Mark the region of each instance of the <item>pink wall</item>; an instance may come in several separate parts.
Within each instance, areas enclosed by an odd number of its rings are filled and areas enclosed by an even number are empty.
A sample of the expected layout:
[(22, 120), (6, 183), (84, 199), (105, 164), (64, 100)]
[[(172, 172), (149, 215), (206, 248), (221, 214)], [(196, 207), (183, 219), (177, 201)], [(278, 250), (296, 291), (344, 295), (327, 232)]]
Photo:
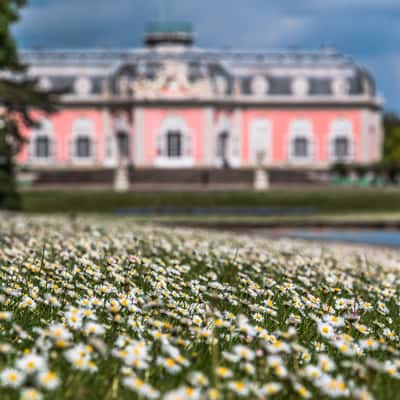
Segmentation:
[[(94, 126), (94, 136), (96, 152), (96, 161), (100, 163), (104, 160), (104, 130), (102, 112), (96, 109), (74, 109), (72, 110), (66, 109), (54, 114), (49, 117), (49, 118), (53, 126), (53, 133), (56, 140), (55, 149), (54, 148), (56, 161), (60, 163), (68, 163), (70, 160), (72, 137), (72, 133), (73, 123), (77, 120), (82, 118), (91, 120)], [(23, 149), (16, 159), (21, 163), (29, 162), (29, 145), (25, 145)], [(31, 135), (31, 130), (24, 127), (22, 130), (25, 137), (29, 139)], [(32, 114), (39, 120), (43, 118), (43, 114), (35, 113)]]
[(290, 122), (296, 119), (306, 119), (311, 122), (315, 139), (315, 161), (323, 162), (328, 161), (328, 147), (330, 127), (331, 122), (336, 119), (346, 119), (351, 121), (353, 129), (353, 136), (354, 156), (357, 161), (360, 155), (361, 121), (361, 114), (359, 109), (341, 111), (333, 110), (247, 110), (243, 112), (242, 127), (242, 160), (244, 164), (249, 162), (250, 125), (251, 121), (258, 118), (265, 118), (272, 122), (272, 161), (276, 163), (286, 162), (288, 158), (288, 138)]
[(143, 122), (144, 148), (144, 162), (148, 165), (153, 165), (157, 150), (157, 136), (164, 120), (168, 117), (177, 115), (184, 120), (192, 137), (192, 144), (193, 156), (196, 164), (201, 164), (204, 158), (204, 132), (205, 116), (203, 108), (172, 109), (156, 109), (150, 108), (144, 110)]
[[(346, 119), (351, 121), (353, 129), (353, 145), (355, 161), (360, 160), (361, 136), (361, 111), (357, 109), (343, 110), (251, 110), (242, 110), (242, 147), (241, 151), (242, 165), (247, 165), (249, 161), (250, 124), (254, 119), (263, 118), (272, 122), (272, 163), (285, 163), (288, 159), (288, 138), (290, 122), (296, 119), (306, 119), (311, 122), (315, 139), (315, 162), (328, 162), (328, 138), (331, 122), (336, 119)], [(148, 108), (143, 111), (143, 161), (145, 165), (154, 165), (154, 161), (157, 155), (157, 135), (165, 118), (176, 115), (184, 120), (192, 137), (192, 148), (195, 165), (203, 165), (205, 157), (204, 141), (206, 113), (204, 108)], [(95, 109), (66, 109), (49, 117), (53, 125), (53, 131), (56, 137), (56, 161), (60, 164), (70, 164), (70, 148), (72, 140), (72, 129), (74, 121), (83, 118), (90, 119), (93, 123), (95, 128), (96, 160), (99, 164), (103, 162), (105, 151), (103, 118), (102, 111)], [(28, 145), (26, 145), (18, 156), (18, 162), (24, 163), (29, 161)], [(232, 122), (232, 114), (215, 110), (213, 117), (214, 127), (218, 122), (223, 113)], [(24, 135), (29, 139), (30, 131), (24, 128)]]

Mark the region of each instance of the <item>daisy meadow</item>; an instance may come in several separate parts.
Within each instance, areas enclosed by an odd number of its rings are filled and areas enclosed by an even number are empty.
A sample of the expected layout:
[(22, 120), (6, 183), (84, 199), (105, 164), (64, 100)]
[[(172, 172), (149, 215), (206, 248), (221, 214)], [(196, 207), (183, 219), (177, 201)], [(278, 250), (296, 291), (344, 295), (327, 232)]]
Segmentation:
[(179, 229), (169, 229), (105, 217), (80, 217), (74, 221), (60, 217), (22, 217), (17, 215), (0, 221), (0, 400), (46, 400), (157, 399), (164, 400), (283, 399), (328, 399), (383, 400), (400, 398), (400, 254), (383, 250), (377, 251), (373, 262), (356, 254), (335, 252), (289, 240), (267, 241), (261, 238)]

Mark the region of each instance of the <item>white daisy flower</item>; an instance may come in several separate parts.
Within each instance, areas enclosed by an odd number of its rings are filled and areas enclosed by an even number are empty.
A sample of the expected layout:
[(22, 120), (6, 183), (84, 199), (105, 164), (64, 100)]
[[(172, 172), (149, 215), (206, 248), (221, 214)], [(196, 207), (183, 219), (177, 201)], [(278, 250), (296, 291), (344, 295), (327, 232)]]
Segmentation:
[(47, 366), (45, 358), (36, 354), (29, 354), (24, 356), (16, 361), (16, 365), (18, 369), (28, 374), (30, 374), (38, 371), (42, 371), (47, 368)]
[(349, 390), (347, 386), (342, 377), (334, 378), (328, 375), (324, 375), (317, 381), (316, 385), (320, 388), (322, 392), (331, 397), (347, 397), (349, 394)]
[(19, 388), (24, 381), (25, 377), (23, 373), (15, 369), (11, 368), (7, 368), (0, 373), (0, 382), (2, 386), (13, 388)]
[(248, 396), (250, 391), (250, 386), (247, 382), (243, 381), (233, 381), (228, 383), (228, 388), (238, 395), (241, 396)]
[(56, 373), (51, 371), (45, 371), (38, 374), (37, 379), (38, 384), (45, 389), (49, 390), (53, 390), (57, 388), (60, 384), (60, 380)]
[(21, 391), (21, 393), (20, 400), (41, 400), (43, 399), (43, 395), (37, 389), (33, 388), (26, 388)]
[(318, 332), (324, 337), (328, 339), (334, 337), (335, 333), (335, 331), (333, 327), (328, 323), (323, 322), (319, 321), (318, 324)]

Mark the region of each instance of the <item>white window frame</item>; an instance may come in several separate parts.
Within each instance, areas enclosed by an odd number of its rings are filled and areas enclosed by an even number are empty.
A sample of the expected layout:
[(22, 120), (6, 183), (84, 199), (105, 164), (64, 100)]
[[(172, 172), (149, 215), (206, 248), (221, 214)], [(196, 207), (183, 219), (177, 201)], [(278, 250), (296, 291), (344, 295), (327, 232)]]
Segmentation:
[[(81, 118), (73, 121), (72, 132), (72, 137), (70, 149), (71, 153), (71, 158), (74, 164), (83, 165), (90, 165), (94, 163), (96, 158), (96, 154), (95, 131), (94, 123), (91, 119), (87, 118)], [(89, 157), (78, 157), (77, 154), (76, 142), (79, 137), (87, 137), (90, 141), (90, 149), (91, 153)]]
[[(56, 143), (54, 139), (53, 125), (51, 121), (47, 119), (43, 119), (45, 120), (40, 121), (40, 127), (34, 128), (31, 132), (29, 154), (30, 152), (30, 162), (36, 164), (40, 164), (45, 165), (52, 164), (55, 160), (56, 147)], [(49, 157), (38, 157), (36, 154), (36, 141), (38, 137), (47, 137), (49, 141)]]
[[(173, 168), (192, 167), (194, 164), (194, 160), (193, 156), (194, 152), (192, 136), (184, 119), (178, 116), (167, 116), (162, 123), (160, 128), (156, 135), (156, 141), (155, 145), (156, 151), (156, 157), (154, 163), (156, 167), (167, 168)], [(167, 136), (169, 131), (179, 131), (182, 136), (182, 155), (178, 157), (168, 157), (168, 149)]]
[[(290, 124), (288, 138), (288, 158), (289, 162), (297, 164), (305, 164), (313, 162), (315, 159), (315, 155), (317, 147), (316, 140), (315, 136), (313, 132), (313, 125), (311, 121), (307, 119), (295, 119)], [(308, 141), (308, 155), (305, 157), (297, 157), (294, 152), (295, 142), (296, 138), (306, 138)]]
[[(272, 134), (272, 122), (265, 118), (259, 118), (251, 121), (250, 124), (249, 131), (250, 135), (249, 140), (249, 147), (250, 151), (249, 160), (252, 165), (256, 166), (258, 162), (257, 155), (258, 151), (264, 151), (265, 156), (263, 162), (264, 164), (268, 164), (272, 162), (273, 151)], [(254, 143), (256, 133), (258, 135), (262, 130), (265, 135), (265, 141), (263, 145), (264, 149), (261, 148), (260, 143)]]
[[(330, 162), (351, 162), (354, 158), (354, 144), (353, 125), (351, 121), (347, 119), (341, 118), (343, 119), (336, 119), (331, 122), (330, 127), (328, 143), (328, 154)], [(338, 158), (335, 153), (335, 140), (338, 138), (347, 138), (349, 146), (349, 151), (347, 157), (343, 159)]]

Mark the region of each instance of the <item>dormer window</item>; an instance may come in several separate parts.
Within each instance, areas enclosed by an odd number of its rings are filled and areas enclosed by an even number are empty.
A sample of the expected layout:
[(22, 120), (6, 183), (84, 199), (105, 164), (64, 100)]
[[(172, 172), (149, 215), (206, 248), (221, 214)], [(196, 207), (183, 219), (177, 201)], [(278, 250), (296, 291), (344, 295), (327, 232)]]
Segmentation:
[(299, 97), (303, 97), (309, 94), (309, 82), (307, 78), (302, 76), (300, 76), (295, 78), (292, 82), (292, 84), (291, 89), (294, 96)]
[(269, 89), (269, 83), (266, 77), (262, 76), (256, 76), (252, 79), (251, 84), (251, 91), (254, 96), (258, 97), (262, 97), (266, 95)]

